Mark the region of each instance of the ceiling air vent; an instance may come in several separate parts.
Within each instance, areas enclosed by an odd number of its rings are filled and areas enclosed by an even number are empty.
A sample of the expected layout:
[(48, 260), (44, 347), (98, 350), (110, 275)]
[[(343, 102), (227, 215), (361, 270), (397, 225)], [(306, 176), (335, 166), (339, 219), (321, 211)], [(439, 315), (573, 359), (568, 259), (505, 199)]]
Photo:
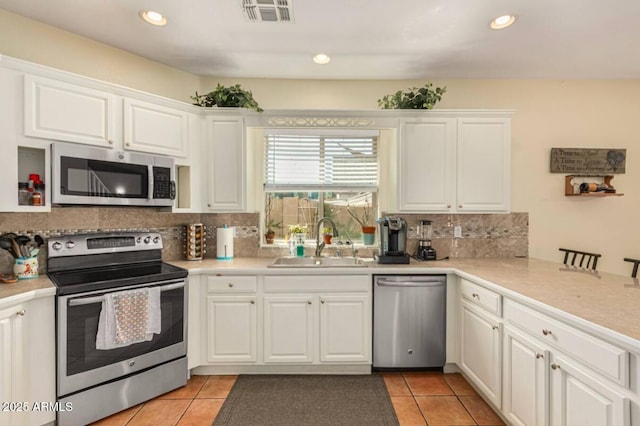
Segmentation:
[(242, 4), (245, 15), (250, 22), (293, 22), (293, 15), (292, 11), (291, 0), (242, 0)]

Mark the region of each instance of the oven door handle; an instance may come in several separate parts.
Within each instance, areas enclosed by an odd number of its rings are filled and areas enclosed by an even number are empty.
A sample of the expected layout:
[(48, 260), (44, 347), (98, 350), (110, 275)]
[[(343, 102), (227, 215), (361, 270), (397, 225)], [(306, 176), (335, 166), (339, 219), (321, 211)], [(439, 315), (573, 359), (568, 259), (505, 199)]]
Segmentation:
[[(105, 298), (104, 295), (102, 296), (91, 297), (74, 299), (69, 300), (69, 306), (79, 306), (97, 303), (104, 301)], [(160, 287), (160, 292), (167, 291), (177, 289), (185, 286), (185, 282), (176, 283), (167, 285)]]

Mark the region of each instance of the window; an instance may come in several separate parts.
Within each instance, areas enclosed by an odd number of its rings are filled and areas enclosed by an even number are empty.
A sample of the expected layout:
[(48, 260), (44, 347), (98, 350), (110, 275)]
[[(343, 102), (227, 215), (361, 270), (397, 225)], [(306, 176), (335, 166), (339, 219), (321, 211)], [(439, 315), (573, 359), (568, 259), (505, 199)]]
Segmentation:
[[(275, 239), (285, 239), (289, 233), (289, 227), (297, 225), (306, 227), (308, 238), (315, 238), (315, 226), (319, 218), (328, 217), (335, 222), (342, 239), (358, 240), (361, 235), (361, 226), (358, 220), (372, 226), (377, 216), (378, 162), (378, 131), (368, 131), (326, 130), (321, 133), (317, 130), (312, 133), (302, 130), (282, 130), (274, 129), (268, 131), (265, 137), (264, 164), (265, 215), (264, 232), (271, 228), (276, 234)], [(323, 227), (330, 227), (326, 221)]]

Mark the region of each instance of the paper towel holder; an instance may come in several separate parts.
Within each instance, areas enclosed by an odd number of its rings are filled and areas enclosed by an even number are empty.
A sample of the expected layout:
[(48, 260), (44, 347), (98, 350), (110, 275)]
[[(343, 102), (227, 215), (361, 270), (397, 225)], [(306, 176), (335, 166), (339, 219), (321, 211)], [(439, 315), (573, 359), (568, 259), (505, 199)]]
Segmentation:
[(229, 227), (226, 223), (222, 227), (217, 227), (216, 242), (216, 260), (232, 260), (233, 258), (234, 241), (235, 233), (235, 227)]

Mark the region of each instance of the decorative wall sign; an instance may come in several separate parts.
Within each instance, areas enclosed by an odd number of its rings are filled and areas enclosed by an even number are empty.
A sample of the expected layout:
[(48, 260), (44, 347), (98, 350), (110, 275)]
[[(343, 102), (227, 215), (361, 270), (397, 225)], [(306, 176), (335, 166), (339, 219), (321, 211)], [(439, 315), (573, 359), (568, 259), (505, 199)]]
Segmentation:
[(550, 159), (550, 173), (588, 174), (601, 175), (612, 174), (621, 174), (625, 173), (626, 158), (626, 149), (602, 149), (580, 148), (552, 148)]

